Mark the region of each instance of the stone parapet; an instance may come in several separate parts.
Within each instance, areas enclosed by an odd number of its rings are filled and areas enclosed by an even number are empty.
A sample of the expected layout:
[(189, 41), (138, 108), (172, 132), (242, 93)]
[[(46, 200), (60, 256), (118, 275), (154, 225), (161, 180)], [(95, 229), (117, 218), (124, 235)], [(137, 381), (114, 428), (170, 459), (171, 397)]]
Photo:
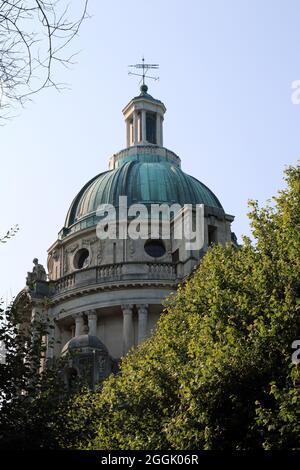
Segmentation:
[(177, 265), (172, 263), (167, 263), (123, 262), (125, 263), (111, 264), (85, 269), (67, 275), (52, 283), (52, 298), (62, 293), (69, 292), (78, 288), (82, 288), (85, 286), (92, 286), (104, 284), (108, 286), (112, 283), (123, 281), (128, 281), (131, 285), (135, 283), (140, 284), (142, 280), (149, 282), (166, 280), (175, 282), (180, 280), (180, 275), (177, 269)]

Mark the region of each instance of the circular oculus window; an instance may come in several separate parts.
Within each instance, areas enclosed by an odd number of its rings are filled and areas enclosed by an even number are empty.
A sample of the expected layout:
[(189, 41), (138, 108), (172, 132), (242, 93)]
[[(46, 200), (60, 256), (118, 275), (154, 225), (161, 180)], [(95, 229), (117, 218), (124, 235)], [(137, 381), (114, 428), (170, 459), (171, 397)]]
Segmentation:
[(145, 243), (144, 248), (146, 253), (150, 256), (154, 258), (159, 258), (163, 256), (166, 252), (166, 249), (163, 242), (160, 240), (149, 240)]
[(89, 263), (89, 252), (86, 248), (82, 248), (77, 251), (74, 257), (74, 259), (73, 263), (75, 268), (77, 269), (81, 269), (87, 267)]

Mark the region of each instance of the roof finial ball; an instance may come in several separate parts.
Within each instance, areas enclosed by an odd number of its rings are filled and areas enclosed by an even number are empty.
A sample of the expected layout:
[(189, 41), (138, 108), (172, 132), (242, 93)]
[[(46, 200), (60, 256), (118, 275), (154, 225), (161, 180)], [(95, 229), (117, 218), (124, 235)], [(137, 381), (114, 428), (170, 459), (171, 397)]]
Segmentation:
[(148, 90), (148, 86), (146, 84), (142, 84), (140, 88), (141, 94), (147, 94)]

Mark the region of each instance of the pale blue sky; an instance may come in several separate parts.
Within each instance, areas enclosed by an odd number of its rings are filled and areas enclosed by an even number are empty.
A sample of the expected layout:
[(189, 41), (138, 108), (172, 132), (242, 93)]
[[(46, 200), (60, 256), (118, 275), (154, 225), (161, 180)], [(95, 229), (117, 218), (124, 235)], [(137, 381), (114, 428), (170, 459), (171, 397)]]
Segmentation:
[(47, 248), (55, 241), (73, 197), (90, 178), (107, 168), (109, 155), (125, 147), (125, 129), (121, 109), (138, 91), (138, 80), (127, 75), (127, 64), (138, 62), (144, 53), (146, 61), (160, 63), (160, 82), (149, 83), (149, 93), (165, 102), (167, 109), (164, 125), (164, 144), (181, 157), (183, 170), (201, 180), (215, 192), (227, 213), (237, 216), (232, 228), (238, 236), (249, 233), (247, 215), (247, 200), (254, 197), (262, 204), (283, 186), (282, 176), (285, 165), (295, 163), (300, 155), (300, 107), (291, 103), (291, 83), (300, 78), (300, 2), (289, 0), (176, 0), (118, 0), (102, 1), (90, 0), (89, 12), (93, 17), (86, 21), (73, 48), (82, 50), (72, 71), (61, 70), (57, 77), (71, 85), (71, 90), (60, 94), (53, 89), (44, 90), (13, 120), (0, 129), (1, 181), (1, 234), (17, 222), (21, 231), (9, 244), (1, 245), (0, 293), (6, 300), (23, 288), (27, 270), (31, 270), (33, 257), (46, 264)]

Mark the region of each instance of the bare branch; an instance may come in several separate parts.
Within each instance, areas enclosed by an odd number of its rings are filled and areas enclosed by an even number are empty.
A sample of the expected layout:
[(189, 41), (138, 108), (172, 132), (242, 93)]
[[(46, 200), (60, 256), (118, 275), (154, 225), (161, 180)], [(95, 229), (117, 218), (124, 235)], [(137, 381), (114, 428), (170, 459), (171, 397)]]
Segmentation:
[(78, 15), (78, 2), (72, 2), (72, 7), (64, 0), (0, 0), (0, 121), (8, 118), (13, 108), (19, 105), (23, 105), (34, 94), (45, 88), (53, 86), (59, 90), (63, 89), (63, 85), (55, 81), (56, 63), (67, 67), (71, 65), (74, 52), (66, 56), (70, 42), (77, 36), (82, 23), (87, 16), (87, 6), (88, 0), (81, 0), (81, 7)]
[(5, 243), (10, 239), (16, 235), (19, 230), (19, 226), (18, 225), (14, 225), (16, 226), (11, 227), (4, 236), (0, 237), (0, 243)]

